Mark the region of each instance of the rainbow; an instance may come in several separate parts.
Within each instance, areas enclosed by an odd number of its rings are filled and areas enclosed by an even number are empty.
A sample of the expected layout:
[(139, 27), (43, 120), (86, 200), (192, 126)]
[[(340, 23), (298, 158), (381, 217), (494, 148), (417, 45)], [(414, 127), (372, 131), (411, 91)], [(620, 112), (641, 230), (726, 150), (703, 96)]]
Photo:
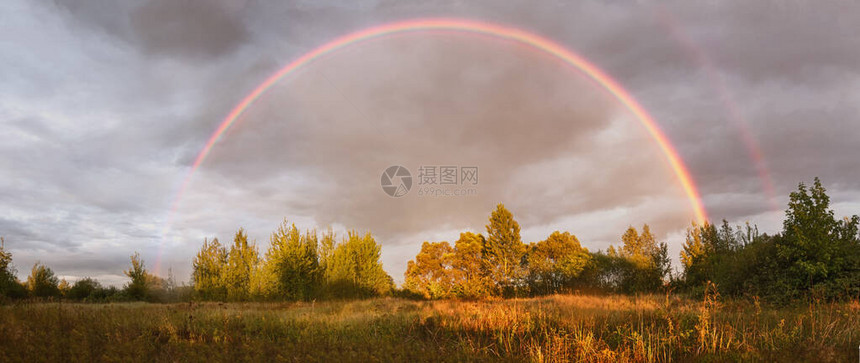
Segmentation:
[(673, 146), (654, 120), (634, 98), (612, 78), (592, 63), (555, 42), (541, 36), (511, 27), (465, 19), (433, 18), (431, 19), (417, 19), (395, 22), (369, 28), (345, 35), (326, 43), (294, 60), (267, 78), (242, 99), (227, 115), (208, 139), (204, 147), (197, 156), (182, 183), (168, 215), (168, 224), (194, 174), (226, 131), (237, 122), (242, 114), (265, 92), (284, 77), (319, 58), (335, 51), (373, 39), (402, 33), (436, 31), (451, 31), (482, 35), (518, 43), (556, 58), (576, 69), (604, 88), (637, 118), (658, 145), (675, 174), (689, 200), (697, 221), (701, 224), (708, 219), (698, 191), (688, 170)]
[(667, 32), (686, 52), (704, 72), (709, 82), (716, 92), (727, 113), (727, 118), (737, 130), (758, 174), (763, 190), (767, 197), (772, 211), (780, 211), (771, 175), (763, 153), (740, 108), (732, 96), (725, 79), (719, 73), (704, 48), (697, 44), (683, 31), (682, 27), (669, 10), (662, 6), (656, 6), (656, 13), (659, 24), (663, 26)]

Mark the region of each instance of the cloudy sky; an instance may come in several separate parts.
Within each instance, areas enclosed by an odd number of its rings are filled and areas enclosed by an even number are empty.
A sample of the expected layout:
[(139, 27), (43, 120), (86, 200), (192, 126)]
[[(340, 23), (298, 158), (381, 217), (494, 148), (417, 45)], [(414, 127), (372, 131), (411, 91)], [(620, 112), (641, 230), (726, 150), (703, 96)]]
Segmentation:
[[(461, 230), (482, 231), (494, 204), (504, 202), (523, 226), (523, 241), (538, 241), (554, 230), (570, 230), (592, 251), (617, 243), (626, 226), (648, 223), (675, 254), (695, 214), (661, 150), (637, 119), (603, 89), (561, 61), (517, 43), (462, 32), (418, 32), (378, 38), (331, 53), (289, 75), (264, 94), (218, 142), (179, 198), (177, 194), (198, 153), (229, 111), (271, 73), (329, 40), (368, 27), (412, 18), (453, 17), (514, 27), (549, 38), (594, 63), (618, 81), (657, 121), (689, 168), (711, 219), (757, 223), (763, 232), (778, 232), (788, 194), (799, 182), (821, 177), (839, 216), (860, 213), (860, 6), (846, 2), (654, 2), (446, 1), (66, 0), (44, 1), (8, 0), (0, 2), (0, 231), (22, 279), (37, 260), (71, 280), (89, 275), (109, 284), (122, 284), (129, 255), (138, 250), (149, 266), (164, 276), (170, 267), (178, 279), (187, 281), (192, 257), (206, 236), (228, 242), (237, 228), (244, 227), (264, 252), (271, 233), (284, 218), (302, 228), (371, 231), (381, 244), (384, 266), (397, 282), (424, 240), (455, 240)], [(419, 166), (478, 167), (478, 182), (470, 196), (429, 197), (418, 195)], [(416, 184), (406, 197), (390, 198), (379, 185), (383, 169), (400, 164), (412, 172)]]

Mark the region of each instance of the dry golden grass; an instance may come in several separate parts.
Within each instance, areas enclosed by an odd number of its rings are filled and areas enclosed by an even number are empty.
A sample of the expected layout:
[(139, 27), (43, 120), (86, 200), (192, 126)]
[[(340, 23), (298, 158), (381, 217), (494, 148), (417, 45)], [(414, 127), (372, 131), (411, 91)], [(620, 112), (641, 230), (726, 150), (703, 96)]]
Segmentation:
[(764, 361), (856, 361), (860, 334), (860, 303), (815, 303), (805, 307), (771, 308), (744, 301), (722, 301), (713, 294), (703, 301), (692, 301), (673, 296), (597, 296), (555, 295), (528, 299), (470, 301), (415, 301), (387, 298), (347, 302), (285, 303), (192, 303), (165, 305), (139, 303), (107, 304), (27, 303), (0, 307), (0, 361), (340, 361), (522, 361), (545, 362)]

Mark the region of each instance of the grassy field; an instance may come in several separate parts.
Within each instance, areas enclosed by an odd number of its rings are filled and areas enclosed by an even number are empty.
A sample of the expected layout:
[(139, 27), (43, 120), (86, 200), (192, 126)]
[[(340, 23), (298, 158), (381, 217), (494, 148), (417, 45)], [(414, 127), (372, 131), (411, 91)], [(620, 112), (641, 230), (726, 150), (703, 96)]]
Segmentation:
[(857, 362), (860, 339), (860, 303), (814, 304), (802, 307), (768, 308), (748, 302), (693, 301), (671, 296), (580, 296), (558, 295), (537, 298), (473, 302), (463, 301), (414, 301), (390, 298), (345, 302), (289, 303), (80, 304), (60, 303), (25, 303), (0, 306), (0, 361), (223, 361), (272, 360), (306, 362), (321, 361), (525, 361), (546, 362), (569, 361), (607, 362), (626, 361), (826, 361)]

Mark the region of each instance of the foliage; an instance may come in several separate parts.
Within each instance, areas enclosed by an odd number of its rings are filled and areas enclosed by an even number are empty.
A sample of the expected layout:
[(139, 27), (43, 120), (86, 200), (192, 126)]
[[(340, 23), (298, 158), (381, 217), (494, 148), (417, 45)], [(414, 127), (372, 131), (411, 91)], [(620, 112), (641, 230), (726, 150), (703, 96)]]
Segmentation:
[(227, 289), (223, 282), (222, 275), (222, 271), (225, 267), (227, 260), (227, 251), (219, 242), (217, 238), (210, 241), (205, 239), (202, 247), (193, 260), (192, 282), (196, 296), (202, 299), (211, 300), (226, 299), (227, 293)]
[(319, 298), (345, 298), (374, 296), (388, 294), (393, 288), (393, 281), (383, 269), (379, 261), (381, 247), (369, 233), (363, 236), (351, 231), (341, 243), (337, 243), (333, 232), (329, 231), (320, 235), (314, 230), (301, 233), (296, 226), (285, 220), (271, 236), (270, 246), (261, 259), (255, 246), (247, 242), (247, 236), (242, 228), (236, 233), (233, 245), (228, 253), (214, 238), (211, 243), (206, 239), (195, 259), (193, 276), (195, 295), (200, 300), (220, 300), (243, 301), (254, 299), (261, 300), (313, 300)]
[(530, 247), (527, 255), (528, 281), (533, 294), (546, 294), (563, 291), (569, 291), (577, 286), (578, 278), (591, 260), (591, 256), (586, 248), (581, 247), (579, 240), (573, 235), (567, 232), (554, 231), (546, 240), (534, 243)]
[(5, 249), (5, 240), (0, 236), (0, 299), (7, 298), (21, 298), (26, 297), (27, 293), (26, 289), (18, 280), (15, 276), (16, 272), (12, 264), (12, 254)]
[(71, 287), (70, 283), (65, 279), (61, 279), (59, 282), (58, 286), (57, 286), (61, 296), (66, 297)]
[(315, 294), (315, 289), (319, 286), (320, 276), (319, 261), (317, 253), (318, 243), (316, 232), (309, 232), (302, 236), (294, 224), (290, 226), (285, 220), (275, 233), (271, 237), (271, 245), (265, 256), (265, 261), (263, 269), (268, 277), (272, 281), (264, 295), (268, 297), (275, 297), (290, 300), (310, 300)]
[(487, 296), (492, 290), (492, 282), (489, 276), (487, 265), (484, 261), (483, 249), (486, 241), (483, 235), (470, 232), (465, 232), (460, 234), (459, 238), (455, 243), (453, 255), (451, 258), (451, 276), (453, 295), (458, 297), (467, 298), (478, 298)]
[(484, 297), (494, 291), (493, 283), (489, 278), (487, 269), (488, 263), (483, 257), (482, 251), (486, 240), (482, 235), (469, 232), (463, 232), (453, 248), (446, 242), (425, 242), (415, 260), (408, 262), (405, 278), (404, 288), (420, 296), (431, 299), (458, 297), (465, 298), (475, 298)]
[(123, 273), (131, 280), (125, 287), (125, 292), (127, 296), (133, 300), (142, 300), (147, 297), (148, 287), (148, 274), (146, 268), (145, 270), (144, 262), (140, 257), (139, 253), (135, 252), (130, 258), (131, 262), (130, 268)]
[(518, 224), (511, 213), (501, 203), (489, 217), (488, 238), (470, 232), (462, 233), (453, 248), (446, 242), (425, 242), (415, 259), (408, 262), (404, 286), (406, 290), (428, 299), (449, 298), (475, 298), (489, 296), (507, 296), (526, 293), (537, 295), (584, 290), (598, 290), (631, 293), (658, 291), (671, 270), (667, 245), (656, 241), (648, 225), (644, 226), (641, 236), (635, 228), (629, 228), (622, 237), (623, 245), (618, 253), (612, 246), (608, 253), (591, 253), (580, 245), (579, 240), (569, 232), (555, 231), (545, 240), (525, 246), (520, 240)]
[(31, 296), (40, 298), (59, 297), (60, 295), (60, 291), (58, 287), (58, 279), (52, 270), (44, 265), (37, 262), (35, 263), (27, 280), (27, 289)]
[(259, 261), (259, 256), (255, 245), (247, 243), (247, 235), (241, 227), (236, 233), (234, 237), (234, 242), (227, 256), (226, 264), (220, 268), (221, 283), (226, 291), (226, 299), (232, 301), (240, 301), (249, 299), (251, 291), (251, 282), (252, 276), (258, 267)]
[(424, 242), (420, 251), (413, 261), (408, 262), (405, 274), (405, 288), (420, 294), (426, 298), (431, 299), (437, 299), (451, 296), (454, 283), (453, 279), (454, 275), (452, 265), (454, 250), (447, 242)]
[(384, 270), (380, 261), (381, 246), (377, 243), (369, 232), (362, 236), (356, 232), (350, 231), (347, 238), (335, 247), (327, 266), (326, 281), (328, 288), (328, 294), (335, 297), (364, 297), (385, 295), (391, 292), (394, 286), (393, 280)]
[(101, 284), (97, 281), (91, 278), (87, 277), (77, 281), (71, 287), (65, 297), (76, 300), (85, 300), (89, 298), (93, 297), (97, 290), (102, 288)]
[(521, 279), (525, 271), (522, 265), (526, 247), (521, 241), (519, 224), (513, 217), (512, 213), (502, 204), (498, 204), (496, 208), (489, 217), (489, 224), (486, 225), (487, 235), (482, 251), (482, 255), (485, 262), (485, 267), (497, 293), (507, 296), (515, 294), (522, 289)]
[(606, 261), (608, 270), (608, 276), (602, 279), (614, 291), (629, 293), (656, 292), (663, 287), (670, 269), (670, 262), (668, 256), (668, 247), (664, 242), (658, 243), (650, 230), (649, 226), (644, 224), (640, 235), (633, 226), (628, 228), (622, 236), (622, 246), (618, 250), (611, 246), (606, 257), (611, 261)]
[[(781, 282), (794, 292), (815, 291), (831, 296), (831, 282), (848, 277), (860, 277), (857, 271), (856, 257), (860, 245), (857, 234), (858, 215), (839, 221), (834, 217), (834, 212), (829, 209), (829, 198), (819, 179), (815, 178), (813, 186), (807, 190), (804, 184), (800, 183), (797, 191), (791, 193), (783, 229), (783, 237), (777, 245), (777, 256), (784, 269)], [(860, 281), (855, 280), (854, 286), (860, 286)]]
[(800, 182), (797, 190), (791, 193), (781, 234), (770, 236), (758, 233), (757, 228), (748, 225), (731, 228), (725, 220), (719, 230), (709, 223), (702, 226), (693, 225), (688, 231), (687, 238), (681, 257), (684, 267), (684, 281), (688, 290), (695, 292), (710, 281), (714, 282), (722, 294), (760, 296), (774, 302), (787, 303), (803, 298), (847, 299), (860, 297), (860, 237), (858, 233), (858, 215), (837, 220), (829, 206), (829, 198), (818, 177), (810, 188)]

